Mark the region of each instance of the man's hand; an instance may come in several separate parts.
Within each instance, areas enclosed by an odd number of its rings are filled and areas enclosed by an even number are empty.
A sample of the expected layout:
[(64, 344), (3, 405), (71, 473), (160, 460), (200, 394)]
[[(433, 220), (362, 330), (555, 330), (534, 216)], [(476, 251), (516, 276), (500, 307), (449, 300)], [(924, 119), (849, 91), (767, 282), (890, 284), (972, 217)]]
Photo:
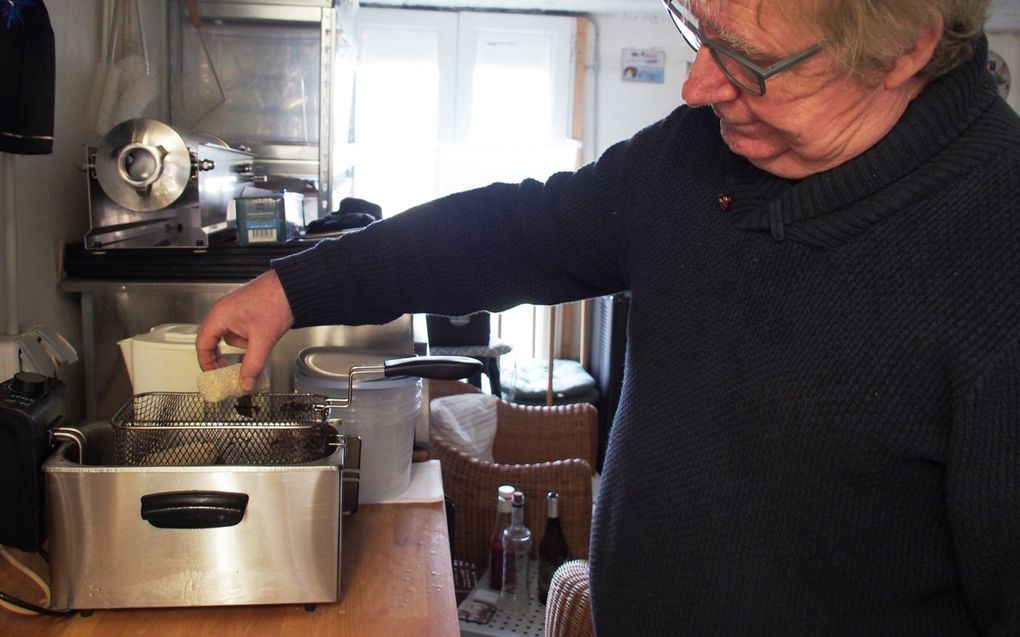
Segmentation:
[(240, 385), (246, 391), (251, 391), (265, 366), (274, 345), (289, 329), (293, 323), (293, 316), (286, 296), (275, 271), (270, 270), (221, 298), (214, 305), (200, 326), (196, 341), (196, 348), (199, 365), (204, 372), (228, 365), (219, 350), (221, 338), (229, 345), (246, 349), (240, 372)]

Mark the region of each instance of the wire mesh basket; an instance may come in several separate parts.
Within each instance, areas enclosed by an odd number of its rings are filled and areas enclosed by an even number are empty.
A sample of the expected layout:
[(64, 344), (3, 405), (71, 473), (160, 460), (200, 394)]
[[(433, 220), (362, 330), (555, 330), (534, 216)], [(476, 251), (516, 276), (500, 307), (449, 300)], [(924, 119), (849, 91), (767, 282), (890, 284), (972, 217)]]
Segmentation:
[(329, 456), (338, 444), (338, 429), (329, 421), (324, 396), (309, 394), (254, 394), (218, 403), (205, 402), (199, 393), (179, 392), (154, 392), (135, 395), (122, 406), (111, 420), (114, 432), (115, 464), (122, 466), (255, 465), (287, 465), (311, 462)]

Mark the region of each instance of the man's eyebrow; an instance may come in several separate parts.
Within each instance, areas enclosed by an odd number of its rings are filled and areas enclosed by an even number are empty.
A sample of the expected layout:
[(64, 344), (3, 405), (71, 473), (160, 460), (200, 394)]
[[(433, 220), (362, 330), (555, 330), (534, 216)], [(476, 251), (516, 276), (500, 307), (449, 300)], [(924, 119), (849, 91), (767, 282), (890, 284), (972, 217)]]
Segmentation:
[(711, 39), (721, 43), (735, 52), (750, 58), (763, 56), (764, 52), (757, 46), (742, 35), (733, 32), (719, 25), (710, 19), (703, 19), (699, 21), (699, 28)]

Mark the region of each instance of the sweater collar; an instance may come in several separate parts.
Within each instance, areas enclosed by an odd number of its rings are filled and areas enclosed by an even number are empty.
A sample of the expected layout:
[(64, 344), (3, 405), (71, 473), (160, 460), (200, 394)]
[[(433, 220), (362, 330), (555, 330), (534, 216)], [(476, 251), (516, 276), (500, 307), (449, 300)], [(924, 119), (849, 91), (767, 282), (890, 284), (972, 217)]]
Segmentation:
[(798, 181), (785, 180), (758, 169), (742, 157), (731, 153), (726, 168), (728, 193), (732, 198), (731, 214), (735, 224), (745, 230), (770, 232), (777, 241), (789, 238), (818, 248), (838, 245), (864, 232), (882, 219), (895, 213), (916, 201), (925, 171), (919, 169), (933, 162), (944, 163), (943, 172), (961, 174), (983, 160), (976, 154), (961, 157), (945, 152), (997, 98), (993, 80), (986, 70), (987, 42), (983, 37), (974, 57), (949, 74), (932, 82), (909, 106), (895, 126), (882, 140), (854, 159), (830, 170)]

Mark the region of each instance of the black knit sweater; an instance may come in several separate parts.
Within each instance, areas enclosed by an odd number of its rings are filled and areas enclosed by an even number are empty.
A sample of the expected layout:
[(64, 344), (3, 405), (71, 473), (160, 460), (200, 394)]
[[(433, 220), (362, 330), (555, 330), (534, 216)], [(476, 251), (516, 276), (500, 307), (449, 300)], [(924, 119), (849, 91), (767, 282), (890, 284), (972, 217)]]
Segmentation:
[[(795, 183), (765, 175), (725, 148), (712, 110), (682, 107), (575, 173), (553, 175), (545, 183), (499, 184), (442, 199), (276, 263), (298, 325), (384, 322), (406, 312), (466, 313), (480, 309), (499, 310), (524, 302), (549, 304), (631, 289), (625, 383), (606, 458), (592, 538), (591, 565), (594, 616), (598, 635), (826, 636), (1020, 635), (1020, 120), (996, 94), (981, 52), (971, 63), (926, 88), (886, 139), (847, 164)], [(723, 192), (733, 200), (727, 211), (718, 202)]]

